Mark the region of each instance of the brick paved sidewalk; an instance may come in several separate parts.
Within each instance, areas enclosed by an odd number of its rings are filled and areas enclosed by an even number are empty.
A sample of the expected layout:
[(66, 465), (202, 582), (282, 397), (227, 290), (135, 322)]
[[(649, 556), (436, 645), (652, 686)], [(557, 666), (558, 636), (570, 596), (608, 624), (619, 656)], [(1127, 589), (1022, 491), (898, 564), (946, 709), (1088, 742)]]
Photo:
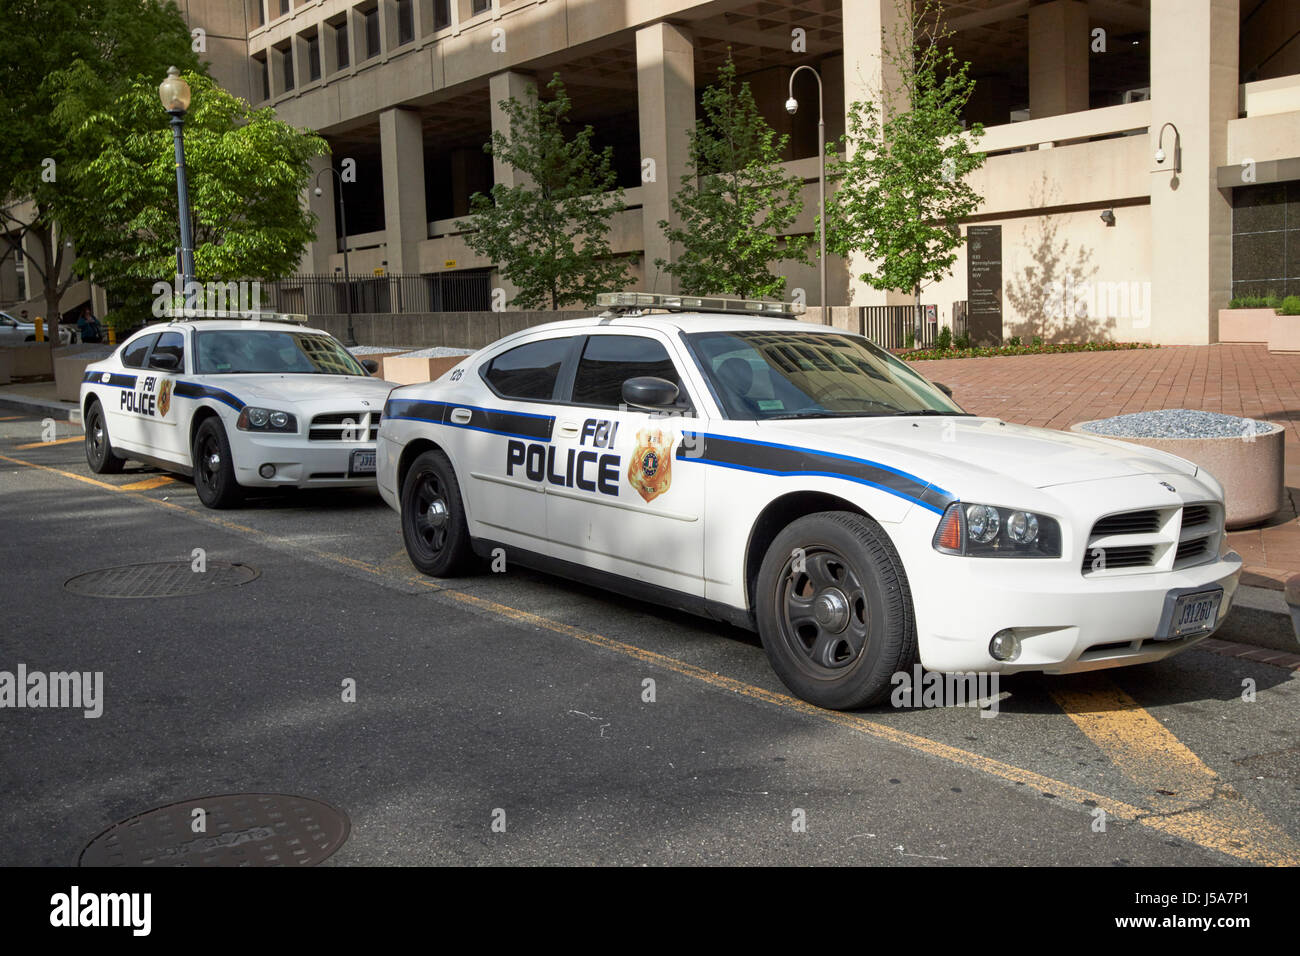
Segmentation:
[(1265, 346), (1232, 344), (1128, 351), (927, 361), (914, 364), (924, 376), (952, 387), (957, 401), (968, 411), (1013, 422), (1064, 430), (1077, 422), (1154, 409), (1191, 408), (1262, 419), (1285, 425), (1287, 504), (1263, 526), (1229, 534), (1230, 545), (1242, 555), (1248, 571), (1244, 583), (1275, 587), (1300, 570), (1300, 520), (1296, 517), (1300, 495), (1300, 354), (1269, 353)]

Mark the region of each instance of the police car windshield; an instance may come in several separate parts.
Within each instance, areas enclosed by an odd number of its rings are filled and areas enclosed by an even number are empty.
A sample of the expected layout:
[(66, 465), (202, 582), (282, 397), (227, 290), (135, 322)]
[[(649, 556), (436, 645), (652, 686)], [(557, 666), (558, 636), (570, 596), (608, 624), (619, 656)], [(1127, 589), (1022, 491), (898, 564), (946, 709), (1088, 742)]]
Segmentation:
[(917, 415), (962, 415), (966, 414), (937, 388), (898, 359), (861, 337), (844, 334), (812, 332), (796, 329), (693, 333), (686, 335), (729, 418), (742, 420)]
[(322, 374), (366, 376), (366, 372), (352, 356), (332, 336), (292, 331), (239, 329), (198, 331), (195, 335), (196, 371), (201, 374)]

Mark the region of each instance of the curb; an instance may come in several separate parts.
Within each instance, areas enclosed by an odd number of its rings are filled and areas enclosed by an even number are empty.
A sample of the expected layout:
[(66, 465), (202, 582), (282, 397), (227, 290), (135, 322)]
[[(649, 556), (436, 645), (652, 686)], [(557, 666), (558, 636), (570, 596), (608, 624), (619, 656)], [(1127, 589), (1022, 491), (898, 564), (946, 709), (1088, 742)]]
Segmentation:
[(80, 424), (82, 419), (80, 409), (76, 403), (36, 398), (14, 394), (0, 394), (0, 408), (22, 411), (30, 414), (70, 421)]

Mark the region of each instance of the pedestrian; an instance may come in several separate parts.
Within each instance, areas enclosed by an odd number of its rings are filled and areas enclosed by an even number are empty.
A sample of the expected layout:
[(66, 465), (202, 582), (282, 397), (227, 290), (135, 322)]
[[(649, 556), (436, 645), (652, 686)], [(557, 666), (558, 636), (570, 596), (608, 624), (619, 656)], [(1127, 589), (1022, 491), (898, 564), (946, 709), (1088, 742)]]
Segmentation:
[(98, 319), (94, 316), (90, 306), (84, 306), (77, 320), (77, 327), (82, 343), (101, 343), (103, 336), (102, 327)]

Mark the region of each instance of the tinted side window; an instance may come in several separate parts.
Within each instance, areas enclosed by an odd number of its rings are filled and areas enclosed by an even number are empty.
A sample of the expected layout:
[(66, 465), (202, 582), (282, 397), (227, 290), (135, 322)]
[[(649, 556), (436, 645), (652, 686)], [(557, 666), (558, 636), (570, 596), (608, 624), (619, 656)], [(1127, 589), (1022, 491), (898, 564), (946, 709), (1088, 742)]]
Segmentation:
[(484, 378), (495, 391), (506, 397), (527, 400), (550, 400), (562, 365), (573, 340), (567, 337), (533, 342), (513, 348), (492, 360), (484, 372)]
[(124, 346), (121, 356), (122, 365), (133, 368), (143, 368), (146, 356), (150, 347), (159, 336), (155, 334), (144, 336)]
[(172, 368), (178, 372), (184, 370), (184, 341), (183, 334), (179, 332), (167, 332), (161, 334), (150, 358), (150, 366), (154, 368), (161, 367), (154, 361), (159, 354), (170, 354), (176, 356), (176, 363)]
[(622, 384), (629, 378), (649, 376), (665, 379), (682, 388), (676, 369), (664, 346), (656, 340), (648, 337), (625, 335), (596, 335), (589, 338), (577, 369), (573, 397), (575, 403), (618, 408), (622, 403)]

